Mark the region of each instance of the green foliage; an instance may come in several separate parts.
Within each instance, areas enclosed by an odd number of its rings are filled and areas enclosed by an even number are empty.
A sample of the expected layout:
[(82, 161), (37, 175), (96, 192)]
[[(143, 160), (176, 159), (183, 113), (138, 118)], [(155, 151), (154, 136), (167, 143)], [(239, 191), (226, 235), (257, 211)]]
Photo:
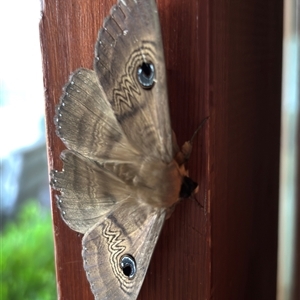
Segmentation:
[(41, 210), (37, 202), (31, 201), (23, 207), (18, 216), (16, 221), (12, 221), (6, 224), (4, 229), (0, 236), (1, 242), (0, 246), (1, 252), (0, 266), (1, 274), (1, 283), (0, 300), (20, 299), (27, 300), (49, 300), (56, 299), (56, 289), (54, 265), (54, 254), (51, 218), (50, 212)]

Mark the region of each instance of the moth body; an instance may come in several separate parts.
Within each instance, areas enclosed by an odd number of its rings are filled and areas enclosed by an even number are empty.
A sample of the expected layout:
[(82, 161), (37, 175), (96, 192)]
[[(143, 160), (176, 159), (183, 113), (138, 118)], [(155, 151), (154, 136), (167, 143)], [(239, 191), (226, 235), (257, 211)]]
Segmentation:
[[(140, 187), (138, 194), (138, 199), (146, 199), (147, 203), (155, 207), (162, 208), (168, 208), (179, 200), (179, 194), (182, 182), (182, 176), (179, 168), (176, 161), (172, 160), (169, 164), (167, 164), (161, 161), (156, 160), (154, 161), (148, 161), (144, 162), (141, 166), (140, 173), (142, 181), (139, 185)], [(145, 195), (149, 195), (146, 198)]]

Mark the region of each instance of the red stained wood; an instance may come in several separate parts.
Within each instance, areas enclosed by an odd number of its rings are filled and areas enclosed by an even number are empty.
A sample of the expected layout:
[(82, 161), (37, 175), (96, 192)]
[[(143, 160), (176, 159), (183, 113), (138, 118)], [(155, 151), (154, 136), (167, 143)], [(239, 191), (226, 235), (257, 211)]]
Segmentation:
[[(297, 197), (297, 203), (296, 224), (296, 247), (295, 254), (296, 252), (295, 259), (295, 271), (294, 284), (293, 299), (299, 299), (300, 297), (300, 284), (299, 286), (300, 278), (300, 123), (298, 123), (297, 136), (298, 137), (297, 142), (297, 146), (296, 144), (298, 162), (297, 171), (298, 169), (297, 176), (297, 189), (296, 193)], [(299, 112), (298, 110), (298, 114), (299, 116)]]
[[(253, 1), (221, 0), (206, 1), (202, 0), (158, 0), (165, 52), (172, 125), (180, 144), (191, 137), (198, 124), (208, 115), (208, 120), (194, 142), (194, 149), (189, 164), (191, 177), (199, 183), (200, 189), (197, 198), (201, 205), (192, 200), (180, 203), (171, 218), (166, 222), (154, 253), (139, 299), (147, 300), (154, 299), (228, 299), (232, 300), (251, 299), (275, 299), (276, 279), (279, 152), (281, 78), (282, 0)], [(49, 168), (61, 169), (62, 164), (58, 157), (64, 146), (56, 136), (53, 120), (56, 105), (70, 73), (79, 67), (92, 68), (95, 43), (98, 31), (115, 0), (84, 1), (76, 0), (45, 0), (40, 28), (43, 57), (48, 142)], [(81, 253), (81, 236), (67, 227), (61, 219), (52, 193), (58, 294), (60, 299), (93, 299), (83, 268)]]

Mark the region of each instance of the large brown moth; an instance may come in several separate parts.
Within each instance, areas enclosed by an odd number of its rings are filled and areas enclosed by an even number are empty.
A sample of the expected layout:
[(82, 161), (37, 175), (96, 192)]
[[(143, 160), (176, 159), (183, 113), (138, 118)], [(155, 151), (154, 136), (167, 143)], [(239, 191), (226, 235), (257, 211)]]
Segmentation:
[(84, 235), (82, 242), (83, 265), (95, 299), (136, 299), (142, 284), (155, 246), (163, 224), (181, 198), (188, 197), (196, 191), (197, 185), (188, 176), (185, 166), (191, 151), (191, 142), (186, 142), (180, 151), (170, 125), (164, 57), (158, 13), (155, 0), (120, 0), (112, 8), (99, 33), (95, 48), (94, 70), (80, 69), (74, 72), (66, 86), (56, 111), (55, 120), (56, 132), (69, 150), (62, 151), (63, 171), (51, 171), (51, 186), (60, 192), (57, 203), (63, 219), (70, 228)]

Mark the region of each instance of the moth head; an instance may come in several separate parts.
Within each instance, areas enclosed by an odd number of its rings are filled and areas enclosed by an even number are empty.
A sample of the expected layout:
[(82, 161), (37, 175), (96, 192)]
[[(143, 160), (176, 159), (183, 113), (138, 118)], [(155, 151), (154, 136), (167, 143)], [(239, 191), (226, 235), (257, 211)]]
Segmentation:
[(155, 68), (153, 63), (149, 62), (150, 63), (143, 62), (142, 64), (138, 66), (137, 71), (137, 78), (139, 83), (142, 87), (144, 89), (152, 89), (153, 85), (154, 87), (155, 79)]
[(129, 254), (126, 254), (122, 256), (120, 260), (120, 266), (122, 270), (124, 275), (130, 280), (134, 278), (136, 274), (137, 270), (136, 266), (136, 262), (134, 258), (134, 257)]
[[(180, 200), (192, 197), (198, 192), (199, 187), (197, 183), (193, 181), (190, 177), (186, 176), (183, 176), (183, 178), (179, 195), (179, 200)], [(177, 202), (172, 205), (172, 206), (168, 208), (166, 216), (166, 219), (169, 219), (173, 212), (178, 202)]]
[(197, 183), (193, 181), (190, 177), (184, 176), (183, 179), (181, 187), (179, 196), (181, 197), (179, 198), (188, 198), (194, 195), (198, 192), (198, 188), (199, 188)]

